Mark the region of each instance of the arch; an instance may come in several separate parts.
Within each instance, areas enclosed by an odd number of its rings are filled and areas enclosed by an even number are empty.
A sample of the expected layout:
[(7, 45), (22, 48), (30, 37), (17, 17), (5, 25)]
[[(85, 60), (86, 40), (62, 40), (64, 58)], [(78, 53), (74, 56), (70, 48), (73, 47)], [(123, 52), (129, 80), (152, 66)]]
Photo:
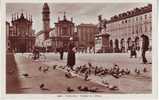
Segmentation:
[(113, 45), (113, 40), (110, 40), (110, 46), (112, 49)]
[(119, 50), (119, 43), (118, 39), (115, 39), (115, 52), (118, 52)]
[(118, 39), (115, 39), (115, 48), (118, 48), (119, 47), (119, 43)]

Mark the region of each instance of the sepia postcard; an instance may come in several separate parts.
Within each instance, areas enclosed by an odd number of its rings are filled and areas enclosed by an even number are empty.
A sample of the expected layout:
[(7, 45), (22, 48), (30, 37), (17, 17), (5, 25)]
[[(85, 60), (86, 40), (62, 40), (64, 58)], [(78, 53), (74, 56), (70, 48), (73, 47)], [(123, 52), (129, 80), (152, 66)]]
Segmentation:
[(69, 99), (73, 98), (80, 99), (82, 98), (87, 99), (92, 99), (96, 98), (101, 100), (122, 98), (123, 99), (148, 99), (157, 100), (157, 48), (156, 44), (157, 38), (157, 0), (146, 0), (148, 1), (141, 0), (137, 1), (129, 0), (104, 0), (94, 1), (86, 0), (85, 2), (81, 1), (67, 1), (45, 0), (36, 1), (32, 0), (27, 1), (13, 0), (3, 0), (1, 5), (1, 29), (2, 37), (1, 42), (2, 60), (2, 76), (4, 83), (2, 87), (2, 97), (6, 100), (12, 100), (20, 98), (28, 100), (61, 99), (65, 98)]

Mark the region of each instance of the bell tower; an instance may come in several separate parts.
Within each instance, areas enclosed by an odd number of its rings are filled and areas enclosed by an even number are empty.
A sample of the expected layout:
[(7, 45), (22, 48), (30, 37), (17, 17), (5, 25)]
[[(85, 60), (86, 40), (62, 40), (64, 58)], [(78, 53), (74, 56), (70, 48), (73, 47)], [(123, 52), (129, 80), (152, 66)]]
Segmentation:
[(50, 22), (50, 11), (49, 7), (47, 3), (44, 3), (43, 8), (42, 15), (43, 25), (43, 29), (45, 33), (44, 37), (45, 35), (45, 39), (49, 38)]

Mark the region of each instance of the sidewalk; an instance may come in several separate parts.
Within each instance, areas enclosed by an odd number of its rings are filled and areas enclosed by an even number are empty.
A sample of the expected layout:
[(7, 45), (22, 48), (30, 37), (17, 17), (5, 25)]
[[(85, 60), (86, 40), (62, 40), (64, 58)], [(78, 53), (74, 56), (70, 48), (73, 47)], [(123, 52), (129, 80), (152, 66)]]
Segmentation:
[[(85, 81), (82, 79), (77, 77), (69, 79), (65, 77), (65, 73), (63, 71), (57, 70), (53, 70), (51, 65), (48, 72), (47, 73), (41, 72), (37, 69), (41, 66), (44, 67), (48, 66), (43, 63), (39, 62), (34, 62), (30, 60), (22, 55), (19, 54), (15, 56), (15, 62), (13, 55), (9, 56), (7, 54), (7, 71), (8, 71), (10, 67), (8, 66), (12, 66), (12, 68), (16, 68), (16, 74), (14, 75), (8, 75), (7, 73), (7, 93), (29, 93), (33, 94), (46, 93), (68, 93), (66, 90), (69, 86), (75, 90), (76, 91), (70, 93), (87, 93), (85, 92), (78, 91), (77, 87), (81, 85), (81, 86), (96, 87), (102, 92), (99, 93), (121, 93), (118, 91), (111, 91), (109, 90), (105, 87), (96, 83), (91, 82), (89, 81)], [(41, 83), (45, 84), (45, 87), (50, 90), (41, 90), (39, 87)], [(26, 72), (29, 76), (29, 78), (24, 77), (23, 74), (25, 74)]]

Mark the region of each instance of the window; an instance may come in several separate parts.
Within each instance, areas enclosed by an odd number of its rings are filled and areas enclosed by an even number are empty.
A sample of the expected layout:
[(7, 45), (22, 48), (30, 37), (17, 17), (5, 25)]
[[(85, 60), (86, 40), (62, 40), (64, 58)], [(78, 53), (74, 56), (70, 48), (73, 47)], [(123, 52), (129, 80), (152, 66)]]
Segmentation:
[(142, 20), (142, 16), (140, 16), (140, 20)]
[(136, 21), (138, 21), (138, 17), (136, 17)]

